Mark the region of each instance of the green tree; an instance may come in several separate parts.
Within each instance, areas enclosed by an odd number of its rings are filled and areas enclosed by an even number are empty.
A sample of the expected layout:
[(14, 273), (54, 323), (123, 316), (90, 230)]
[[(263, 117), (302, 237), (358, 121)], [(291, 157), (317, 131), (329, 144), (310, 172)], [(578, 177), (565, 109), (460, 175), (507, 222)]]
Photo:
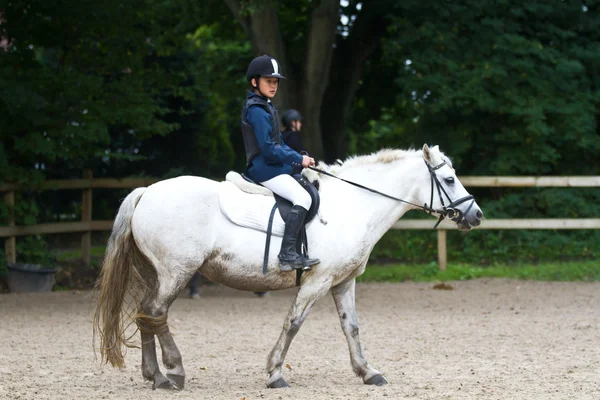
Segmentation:
[(464, 170), (477, 174), (531, 174), (536, 175), (597, 173), (599, 169), (600, 139), (598, 130), (600, 51), (600, 18), (598, 2), (521, 2), (505, 0), (501, 1), (477, 1), (422, 3), (415, 1), (401, 2), (398, 6), (405, 17), (396, 17), (391, 27), (392, 34), (385, 44), (386, 60), (395, 61), (399, 71), (396, 81), (398, 88), (397, 108), (409, 107), (416, 122), (405, 132), (406, 138), (419, 144), (424, 141), (435, 141), (461, 162)]
[[(142, 0), (127, 2), (110, 1), (106, 2), (20, 1), (3, 2), (0, 7), (1, 35), (7, 42), (6, 48), (0, 52), (0, 130), (2, 137), (0, 152), (0, 181), (27, 182), (38, 181), (48, 174), (62, 174), (66, 168), (81, 168), (99, 157), (128, 157), (127, 148), (111, 148), (112, 139), (117, 136), (134, 138), (128, 142), (143, 141), (155, 135), (167, 135), (179, 126), (176, 122), (167, 121), (163, 116), (172, 111), (164, 100), (166, 96), (190, 99), (193, 93), (181, 84), (187, 77), (162, 61), (176, 52), (181, 40), (175, 40), (179, 27), (175, 24), (165, 31), (165, 26), (177, 18), (166, 12), (172, 10), (169, 2)], [(188, 3), (179, 2), (179, 12)]]
[(224, 0), (227, 5), (242, 27), (251, 43), (253, 55), (269, 54), (277, 58), (289, 79), (282, 84), (276, 102), (280, 109), (295, 108), (300, 110), (304, 117), (303, 133), (307, 146), (315, 156), (331, 159), (343, 156), (347, 151), (346, 128), (345, 123), (366, 62), (379, 46), (388, 22), (387, 16), (395, 2), (386, 0), (368, 2), (329, 0), (312, 1)]

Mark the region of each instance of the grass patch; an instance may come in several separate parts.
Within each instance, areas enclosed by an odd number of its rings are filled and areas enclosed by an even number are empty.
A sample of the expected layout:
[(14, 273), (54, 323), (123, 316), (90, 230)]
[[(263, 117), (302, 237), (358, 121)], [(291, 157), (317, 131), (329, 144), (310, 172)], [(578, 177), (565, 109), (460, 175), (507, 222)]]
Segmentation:
[[(71, 250), (57, 251), (56, 257), (57, 261), (70, 261), (77, 260), (81, 259), (81, 249), (73, 249)], [(94, 257), (99, 257), (99, 258), (103, 257), (107, 246), (91, 246), (91, 256)]]
[(501, 264), (483, 267), (475, 264), (449, 264), (447, 269), (443, 271), (439, 270), (437, 263), (432, 263), (425, 265), (400, 265), (396, 264), (368, 266), (364, 274), (358, 278), (358, 282), (390, 282), (421, 281), (426, 282), (439, 281), (465, 280), (487, 277), (536, 280), (545, 281), (600, 281), (600, 261), (582, 261), (580, 262), (544, 263), (534, 264)]

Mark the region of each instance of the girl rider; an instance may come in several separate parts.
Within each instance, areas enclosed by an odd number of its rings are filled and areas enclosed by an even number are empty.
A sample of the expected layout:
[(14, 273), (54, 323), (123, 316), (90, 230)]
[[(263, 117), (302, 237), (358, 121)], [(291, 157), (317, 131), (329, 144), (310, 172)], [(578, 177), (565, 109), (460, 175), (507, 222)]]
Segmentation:
[(282, 142), (277, 111), (271, 101), (278, 89), (280, 79), (285, 79), (276, 60), (268, 55), (263, 55), (252, 60), (248, 67), (247, 78), (251, 86), (242, 109), (241, 126), (246, 153), (246, 175), (275, 193), (290, 201), (293, 205), (285, 222), (285, 228), (279, 257), (281, 271), (288, 271), (318, 264), (321, 260), (314, 258), (306, 259), (296, 252), (296, 241), (312, 201), (311, 197), (292, 176), (295, 171), (315, 165), (314, 159), (306, 155), (301, 155)]

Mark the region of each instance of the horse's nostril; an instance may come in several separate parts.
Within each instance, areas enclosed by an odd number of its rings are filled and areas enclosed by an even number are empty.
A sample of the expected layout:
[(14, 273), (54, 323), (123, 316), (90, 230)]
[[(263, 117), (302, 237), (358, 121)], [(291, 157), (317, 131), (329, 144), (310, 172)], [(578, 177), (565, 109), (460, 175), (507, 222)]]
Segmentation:
[(477, 218), (480, 219), (483, 217), (483, 214), (481, 210), (477, 210), (476, 215)]

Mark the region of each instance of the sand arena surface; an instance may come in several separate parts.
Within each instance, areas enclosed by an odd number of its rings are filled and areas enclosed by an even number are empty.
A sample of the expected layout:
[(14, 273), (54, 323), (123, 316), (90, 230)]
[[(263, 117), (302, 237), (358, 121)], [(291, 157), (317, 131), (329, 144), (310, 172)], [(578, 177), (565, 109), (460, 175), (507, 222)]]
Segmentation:
[(143, 381), (140, 370), (141, 352), (137, 349), (128, 350), (125, 369), (121, 371), (97, 363), (92, 348), (91, 303), (88, 292), (59, 292), (44, 294), (0, 295), (0, 399), (295, 399), (562, 399), (600, 399), (600, 283), (551, 283), (484, 279), (450, 283), (456, 290), (432, 290), (432, 283), (357, 284), (357, 306), (362, 344), (369, 362), (383, 373), (389, 384), (384, 387), (365, 386), (351, 371), (348, 352), (331, 296), (326, 297), (317, 303), (291, 346), (284, 375), (292, 389), (266, 389), (265, 360), (277, 338), (295, 291), (273, 292), (264, 298), (218, 286), (203, 288), (200, 299), (190, 300), (182, 295), (171, 307), (169, 322), (183, 357), (187, 378), (185, 391), (151, 391), (151, 383)]

